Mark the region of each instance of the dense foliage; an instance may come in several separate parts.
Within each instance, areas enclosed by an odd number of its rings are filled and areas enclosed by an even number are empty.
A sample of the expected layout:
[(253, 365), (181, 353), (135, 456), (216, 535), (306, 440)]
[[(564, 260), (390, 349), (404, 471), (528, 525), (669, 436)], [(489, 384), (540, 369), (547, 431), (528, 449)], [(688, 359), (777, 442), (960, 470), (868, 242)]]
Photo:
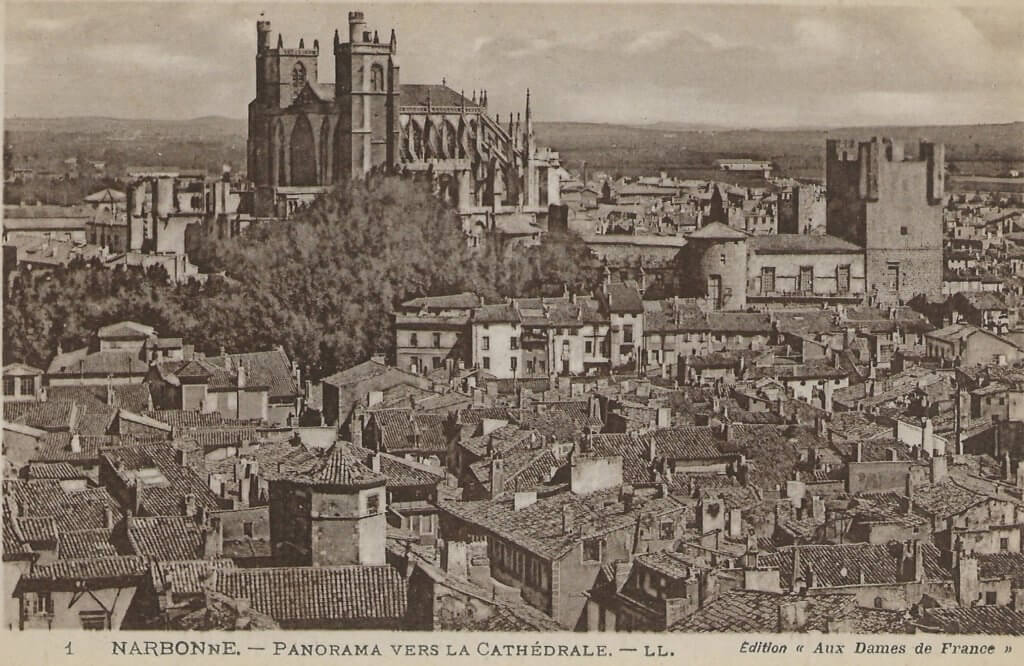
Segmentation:
[(492, 242), (479, 249), (469, 248), (454, 213), (431, 194), (426, 184), (402, 179), (376, 177), (324, 196), (292, 222), (257, 225), (235, 239), (218, 241), (201, 235), (194, 248), (196, 261), (225, 274), (204, 284), (171, 285), (162, 271), (104, 270), (82, 264), (43, 273), (18, 269), (4, 307), (4, 362), (15, 360), (45, 367), (60, 342), (65, 350), (81, 346), (98, 327), (124, 318), (155, 326), (164, 335), (180, 336), (207, 352), (267, 349), (279, 344), (315, 378), (340, 370), (392, 345), (389, 314), (394, 305), (411, 298), (472, 290), (490, 300), (508, 296), (560, 294), (565, 286), (593, 290), (601, 276), (601, 266), (578, 237), (550, 235), (541, 246), (529, 248)]

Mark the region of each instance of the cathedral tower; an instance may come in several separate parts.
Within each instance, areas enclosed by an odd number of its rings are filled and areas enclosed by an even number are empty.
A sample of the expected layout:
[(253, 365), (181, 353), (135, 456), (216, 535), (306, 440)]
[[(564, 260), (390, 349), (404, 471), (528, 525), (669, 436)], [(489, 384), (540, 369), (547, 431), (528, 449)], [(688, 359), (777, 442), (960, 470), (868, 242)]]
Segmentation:
[(337, 180), (365, 174), (375, 167), (393, 167), (397, 162), (395, 146), (398, 127), (399, 66), (397, 60), (397, 41), (393, 30), (387, 43), (381, 43), (377, 33), (367, 30), (363, 12), (349, 12), (349, 41), (342, 43), (336, 32), (334, 48), (336, 67), (335, 96), (339, 117), (335, 138), (336, 158), (335, 163)]

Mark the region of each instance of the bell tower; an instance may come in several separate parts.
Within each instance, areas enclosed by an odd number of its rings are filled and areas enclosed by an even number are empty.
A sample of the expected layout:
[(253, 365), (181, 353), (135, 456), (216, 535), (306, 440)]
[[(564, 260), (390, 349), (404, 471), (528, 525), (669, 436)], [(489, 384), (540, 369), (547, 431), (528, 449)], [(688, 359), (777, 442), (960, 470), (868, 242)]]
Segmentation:
[(335, 163), (337, 181), (362, 176), (375, 167), (390, 167), (397, 161), (396, 138), (398, 131), (399, 66), (397, 60), (397, 41), (393, 30), (388, 43), (381, 43), (378, 33), (367, 29), (363, 11), (349, 12), (349, 33), (347, 42), (342, 42), (336, 31), (334, 43), (336, 69), (335, 96), (339, 117), (335, 141), (337, 159)]

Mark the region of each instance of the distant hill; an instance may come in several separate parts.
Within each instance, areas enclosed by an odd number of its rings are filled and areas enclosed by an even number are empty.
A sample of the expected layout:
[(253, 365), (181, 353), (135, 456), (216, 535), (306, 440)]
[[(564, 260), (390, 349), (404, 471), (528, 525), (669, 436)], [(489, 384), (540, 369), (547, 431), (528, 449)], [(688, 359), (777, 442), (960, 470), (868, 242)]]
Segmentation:
[(40, 132), (109, 133), (140, 132), (156, 135), (205, 135), (212, 134), (245, 135), (247, 123), (245, 119), (237, 119), (218, 116), (206, 116), (187, 120), (131, 119), (90, 116), (59, 118), (28, 118), (14, 117), (5, 119), (5, 130), (19, 132)]
[[(678, 176), (700, 178), (720, 173), (712, 170), (715, 158), (748, 157), (773, 160), (782, 174), (815, 179), (823, 176), (825, 140), (829, 138), (864, 138), (886, 136), (913, 141), (922, 138), (945, 143), (952, 172), (993, 177), (1024, 165), (1024, 122), (991, 125), (945, 126), (909, 126), (779, 130), (731, 129), (684, 123), (661, 123), (639, 126), (570, 122), (537, 122), (536, 127), (538, 142), (559, 151), (563, 164), (575, 171), (585, 159), (591, 170), (630, 175), (665, 171)], [(225, 162), (237, 170), (244, 169), (247, 120), (210, 116), (186, 120), (126, 119), (99, 117), (42, 118), (7, 118), (5, 130), (14, 149), (14, 165), (57, 170), (66, 157), (106, 161), (111, 176), (127, 165), (141, 163), (217, 170)]]
[(947, 158), (958, 172), (982, 175), (997, 175), (1024, 160), (1024, 122), (992, 125), (864, 127), (794, 130), (722, 129), (671, 123), (633, 126), (562, 122), (540, 122), (536, 129), (538, 141), (559, 151), (564, 165), (576, 170), (585, 159), (590, 169), (630, 175), (663, 171), (686, 177), (698, 177), (712, 167), (715, 159), (727, 157), (748, 157), (773, 160), (784, 174), (800, 177), (822, 177), (825, 141), (830, 138), (869, 138), (873, 136), (886, 136), (907, 141), (926, 139), (947, 144)]

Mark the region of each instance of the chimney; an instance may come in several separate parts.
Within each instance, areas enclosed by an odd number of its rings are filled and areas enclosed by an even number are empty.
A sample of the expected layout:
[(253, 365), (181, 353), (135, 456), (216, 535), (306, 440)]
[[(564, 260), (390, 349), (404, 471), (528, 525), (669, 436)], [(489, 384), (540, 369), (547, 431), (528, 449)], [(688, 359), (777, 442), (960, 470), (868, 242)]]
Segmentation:
[(819, 495), (815, 495), (811, 497), (811, 510), (812, 518), (817, 521), (821, 521), (825, 520), (825, 502), (823, 497)]
[(733, 509), (729, 511), (728, 530), (730, 539), (734, 539), (739, 540), (742, 536), (742, 529), (743, 525), (742, 518), (742, 511), (739, 509)]
[(524, 492), (516, 492), (513, 497), (513, 511), (519, 511), (536, 503), (537, 497), (537, 493), (534, 491)]
[(211, 517), (209, 526), (204, 529), (204, 533), (203, 550), (202, 555), (203, 559), (217, 559), (221, 557), (223, 553), (223, 526), (220, 517)]
[(185, 466), (186, 462), (186, 451), (181, 448), (175, 448), (175, 460), (177, 465), (181, 466)]
[(250, 504), (250, 498), (252, 490), (252, 477), (248, 476), (243, 476), (239, 481), (239, 506), (246, 509)]
[(114, 526), (114, 516), (112, 507), (108, 504), (105, 504), (103, 508), (103, 515), (104, 527), (107, 529), (112, 529)]
[(183, 515), (189, 518), (193, 518), (196, 516), (197, 506), (197, 496), (191, 493), (189, 493), (183, 496)]
[(132, 509), (135, 513), (135, 515), (141, 515), (142, 507), (145, 503), (145, 492), (143, 489), (146, 484), (137, 478), (136, 477), (132, 484), (132, 488), (134, 489), (133, 496)]
[(856, 462), (863, 462), (863, 445), (862, 441), (857, 441), (856, 446)]
[(505, 475), (502, 458), (498, 456), (491, 459), (490, 464), (490, 471), (491, 475), (490, 482), (490, 498), (494, 499), (502, 493), (505, 489)]
[(827, 428), (825, 418), (819, 415), (815, 417), (815, 426), (816, 432), (819, 437), (825, 437)]
[(630, 484), (623, 484), (620, 489), (620, 500), (623, 505), (624, 512), (629, 513), (633, 510), (635, 494), (634, 493), (634, 487)]
[(381, 467), (381, 453), (378, 451), (372, 456), (371, 461), (371, 467), (372, 471), (380, 473)]
[(71, 435), (70, 443), (71, 451), (75, 453), (79, 453), (82, 451), (80, 434), (76, 432)]
[(653, 463), (657, 457), (657, 452), (656, 443), (653, 436), (648, 439), (648, 461)]
[(567, 503), (562, 508), (562, 535), (570, 535), (574, 527), (574, 518), (572, 505)]
[(943, 455), (936, 455), (931, 458), (930, 463), (930, 480), (932, 484), (941, 482), (948, 476), (947, 456)]
[(239, 362), (237, 366), (236, 376), (236, 380), (237, 388), (245, 388), (247, 384), (247, 372), (244, 366)]
[(905, 489), (905, 493), (907, 500), (906, 506), (907, 506), (905, 514), (909, 514), (913, 513), (914, 497), (914, 492), (913, 475), (909, 470), (906, 477)]

